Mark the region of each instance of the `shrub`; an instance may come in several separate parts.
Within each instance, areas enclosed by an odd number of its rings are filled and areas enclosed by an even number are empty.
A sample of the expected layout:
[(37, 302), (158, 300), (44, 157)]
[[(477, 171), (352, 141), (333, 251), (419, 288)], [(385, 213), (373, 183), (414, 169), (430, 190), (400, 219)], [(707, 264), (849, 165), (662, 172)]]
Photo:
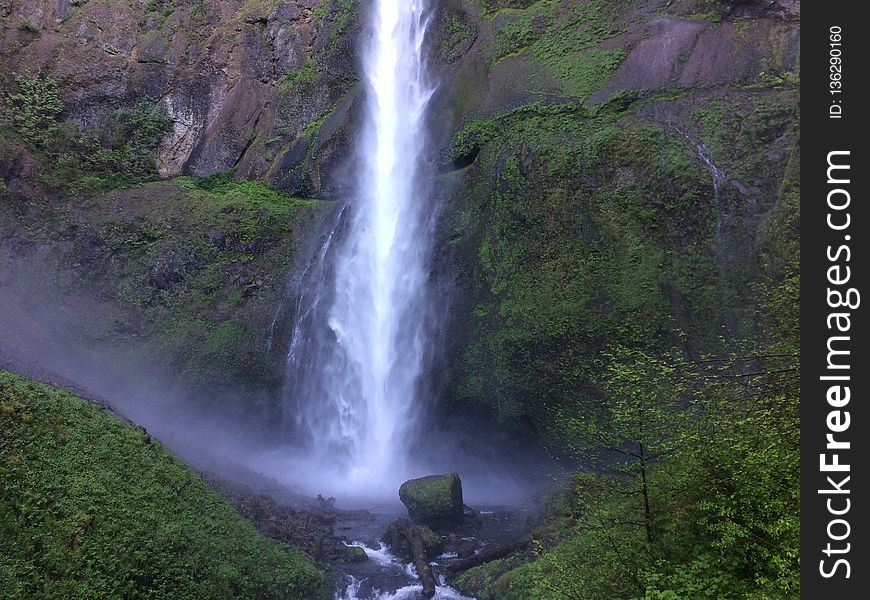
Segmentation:
[(44, 73), (33, 77), (14, 74), (17, 90), (6, 94), (3, 120), (13, 135), (19, 137), (42, 163), (42, 181), (56, 190), (74, 194), (81, 192), (135, 184), (157, 175), (156, 154), (162, 140), (172, 130), (172, 120), (160, 106), (143, 99), (133, 106), (121, 108), (106, 115), (96, 126), (86, 129), (72, 119), (58, 120), (64, 109), (59, 99), (58, 82)]
[(59, 99), (57, 80), (41, 73), (33, 78), (12, 73), (18, 88), (17, 92), (7, 93), (4, 98), (6, 106), (6, 118), (21, 137), (31, 146), (38, 147), (46, 145), (54, 136), (58, 128), (58, 118), (63, 109)]
[(22, 32), (29, 33), (37, 33), (40, 29), (39, 25), (29, 17), (25, 17), (19, 22), (18, 26), (18, 30)]

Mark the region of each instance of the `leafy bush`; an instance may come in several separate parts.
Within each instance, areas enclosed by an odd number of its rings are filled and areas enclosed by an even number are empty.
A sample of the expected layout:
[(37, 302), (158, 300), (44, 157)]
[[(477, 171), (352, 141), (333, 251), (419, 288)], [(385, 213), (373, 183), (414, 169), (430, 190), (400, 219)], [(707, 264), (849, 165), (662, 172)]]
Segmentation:
[(3, 119), (43, 162), (42, 177), (45, 183), (57, 190), (74, 194), (80, 192), (134, 184), (157, 175), (156, 153), (163, 138), (171, 131), (172, 121), (162, 108), (142, 99), (134, 106), (121, 108), (109, 114), (95, 127), (86, 129), (71, 119), (59, 121), (63, 108), (58, 96), (58, 81), (41, 74), (32, 78), (15, 74), (18, 91), (5, 96), (6, 111)]
[[(625, 468), (636, 463), (632, 460), (599, 464), (592, 473), (574, 475), (570, 492), (559, 505), (566, 517), (550, 514), (548, 523), (536, 532), (538, 550), (534, 561), (489, 578), (482, 586), (473, 573), (456, 581), (470, 591), (486, 590), (482, 598), (554, 600), (568, 598), (618, 598), (652, 600), (677, 600), (683, 598), (749, 599), (754, 598), (797, 598), (799, 593), (799, 422), (797, 393), (780, 374), (792, 367), (755, 360), (756, 368), (766, 374), (735, 383), (729, 377), (706, 382), (696, 367), (674, 360), (669, 368), (662, 360), (632, 353), (619, 356), (608, 376), (619, 381), (611, 390), (624, 399), (609, 410), (619, 431), (645, 435), (635, 424), (657, 430), (668, 451), (647, 460), (642, 478)], [(646, 403), (645, 394), (664, 395), (666, 382), (674, 381), (677, 372), (694, 385), (694, 393), (675, 394), (687, 399), (682, 418), (669, 422), (641, 409), (626, 418), (625, 406)], [(629, 443), (617, 447), (623, 452), (633, 451)], [(678, 378), (672, 389), (681, 388)]]
[(19, 22), (18, 26), (18, 30), (22, 32), (29, 33), (37, 33), (40, 29), (39, 25), (29, 17), (25, 17)]
[(28, 144), (39, 147), (44, 146), (54, 137), (58, 128), (57, 118), (63, 110), (58, 95), (58, 85), (56, 80), (43, 74), (33, 78), (24, 77), (16, 73), (13, 76), (18, 88), (18, 92), (13, 92), (5, 94), (6, 117), (13, 127)]
[(83, 134), (79, 139), (80, 147), (92, 150), (84, 155), (88, 169), (94, 172), (108, 174), (116, 173), (132, 178), (144, 178), (155, 173), (157, 168), (155, 154), (163, 137), (171, 130), (172, 122), (165, 112), (151, 103), (141, 101), (132, 107), (121, 109), (100, 128), (93, 132)]

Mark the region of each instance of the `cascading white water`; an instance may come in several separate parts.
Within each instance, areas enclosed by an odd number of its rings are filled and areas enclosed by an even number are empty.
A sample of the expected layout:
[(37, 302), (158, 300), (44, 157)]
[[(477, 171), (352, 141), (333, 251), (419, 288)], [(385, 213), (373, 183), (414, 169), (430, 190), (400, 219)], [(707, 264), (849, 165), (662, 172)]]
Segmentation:
[[(422, 51), (428, 16), (423, 0), (373, 0), (369, 28), (372, 37), (364, 49), (364, 74), (367, 85), (367, 112), (357, 149), (360, 160), (358, 197), (343, 210), (335, 229), (327, 235), (316, 270), (321, 276), (302, 294), (289, 356), (290, 401), (298, 432), (308, 435), (310, 455), (306, 460), (321, 482), (332, 477), (341, 481), (342, 491), (352, 490), (357, 483), (368, 491), (379, 485), (393, 493), (406, 473), (407, 436), (413, 426), (427, 347), (427, 284), (432, 215), (420, 178), (421, 153), (426, 142), (423, 120), (432, 89), (427, 82)], [(336, 235), (341, 239), (332, 250), (327, 246)]]
[[(377, 565), (387, 576), (385, 582), (389, 581), (392, 585), (390, 590), (380, 590), (376, 581), (362, 580), (349, 574), (349, 581), (334, 594), (334, 600), (414, 600), (421, 597), (422, 586), (414, 582), (419, 578), (413, 564), (403, 564), (398, 557), (391, 554), (388, 549), (382, 542), (378, 541), (378, 548), (372, 548), (361, 542), (354, 541), (351, 545), (364, 550), (369, 560)], [(433, 600), (475, 600), (462, 595), (454, 589), (446, 585), (443, 576), (440, 576)], [(403, 574), (409, 581), (403, 581)]]

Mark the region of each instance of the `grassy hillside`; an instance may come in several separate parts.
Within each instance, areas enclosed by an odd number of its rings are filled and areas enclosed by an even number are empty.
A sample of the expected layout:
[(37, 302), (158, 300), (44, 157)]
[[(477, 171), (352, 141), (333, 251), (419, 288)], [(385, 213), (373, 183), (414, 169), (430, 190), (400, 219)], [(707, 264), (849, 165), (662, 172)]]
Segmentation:
[(318, 597), (325, 578), (301, 552), (264, 537), (225, 503), (194, 473), (140, 429), (127, 425), (71, 394), (0, 371), (0, 539), (0, 596), (11, 599), (54, 598), (270, 598), (301, 599)]

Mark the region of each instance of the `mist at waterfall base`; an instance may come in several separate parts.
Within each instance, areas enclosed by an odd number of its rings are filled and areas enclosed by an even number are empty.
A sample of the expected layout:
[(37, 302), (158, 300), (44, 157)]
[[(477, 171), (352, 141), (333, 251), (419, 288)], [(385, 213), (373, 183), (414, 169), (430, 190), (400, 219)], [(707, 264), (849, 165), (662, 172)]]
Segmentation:
[[(372, 488), (348, 489), (339, 475), (327, 477), (304, 459), (293, 460), (300, 448), (287, 444), (287, 431), (274, 417), (275, 394), (261, 388), (252, 388), (249, 381), (235, 381), (197, 391), (188, 389), (178, 378), (181, 374), (173, 364), (130, 358), (152, 354), (145, 340), (139, 342), (104, 334), (114, 328), (114, 313), (96, 287), (71, 285), (79, 275), (47, 260), (40, 252), (9, 251), (5, 240), (0, 238), (0, 307), (0, 367), (41, 381), (67, 388), (81, 396), (95, 401), (142, 427), (196, 470), (251, 487), (259, 493), (274, 494), (278, 483), (314, 498), (318, 494), (336, 497), (340, 506), (375, 506), (398, 501), (399, 475), (373, 481)], [(462, 476), (466, 501), (470, 504), (521, 504), (545, 484), (553, 466), (532, 443), (518, 448), (511, 455), (488, 442), (494, 426), (480, 419), (446, 428), (438, 419), (428, 419), (408, 470), (410, 476), (457, 470)], [(324, 231), (330, 231), (337, 215), (324, 215)], [(319, 238), (312, 243), (315, 253), (323, 248)]]

